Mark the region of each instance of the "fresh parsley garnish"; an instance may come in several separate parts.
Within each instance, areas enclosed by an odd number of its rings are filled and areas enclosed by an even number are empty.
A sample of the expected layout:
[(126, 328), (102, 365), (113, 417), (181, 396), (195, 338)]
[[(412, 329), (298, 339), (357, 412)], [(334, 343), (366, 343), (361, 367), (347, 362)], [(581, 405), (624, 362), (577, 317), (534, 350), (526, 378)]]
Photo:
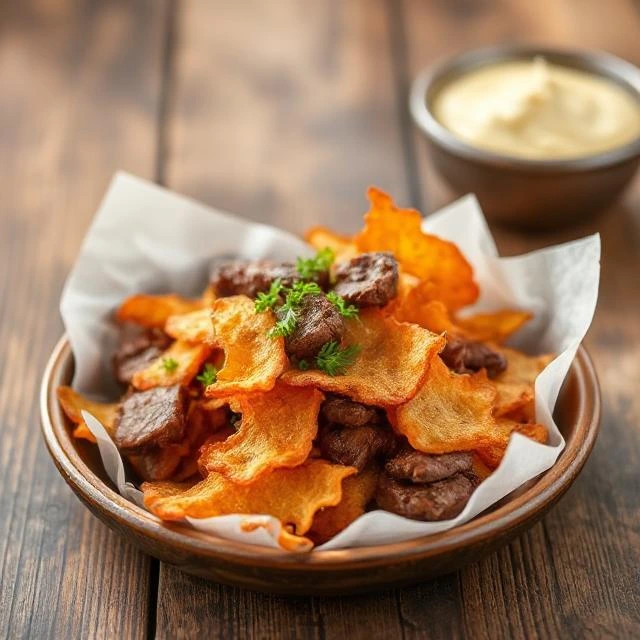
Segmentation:
[(214, 365), (210, 363), (206, 363), (202, 371), (196, 378), (197, 381), (201, 382), (204, 387), (206, 387), (215, 383), (217, 378), (217, 369)]
[(337, 341), (332, 341), (324, 344), (316, 358), (316, 364), (319, 369), (331, 376), (343, 375), (348, 367), (352, 365), (361, 349), (360, 345), (351, 345), (342, 349)]
[(308, 361), (304, 359), (300, 359), (296, 361), (297, 367), (299, 370), (306, 371), (310, 369), (310, 365)]
[(167, 373), (172, 373), (176, 371), (179, 365), (178, 361), (173, 358), (162, 358), (162, 365)]
[(280, 294), (283, 288), (283, 287), (280, 277), (272, 282), (268, 292), (262, 292), (258, 293), (255, 303), (255, 309), (257, 313), (265, 312), (269, 309), (274, 309), (280, 299)]
[(357, 317), (359, 313), (359, 309), (354, 305), (348, 304), (341, 296), (336, 293), (332, 291), (326, 294), (327, 299), (334, 305), (342, 316), (346, 318), (352, 318)]
[(271, 328), (268, 335), (273, 338), (278, 337), (286, 337), (292, 334), (296, 326), (297, 320), (297, 310), (293, 306), (285, 304), (278, 311), (278, 319), (274, 327)]
[(298, 281), (289, 289), (282, 289), (287, 292), (284, 304), (276, 311), (278, 319), (274, 327), (269, 332), (270, 337), (285, 337), (291, 335), (296, 327), (298, 310), (306, 296), (319, 294), (323, 292), (317, 283)]
[(328, 271), (335, 258), (334, 251), (327, 246), (317, 252), (316, 256), (312, 258), (298, 258), (296, 264), (296, 268), (301, 278), (305, 280), (314, 280), (322, 273)]

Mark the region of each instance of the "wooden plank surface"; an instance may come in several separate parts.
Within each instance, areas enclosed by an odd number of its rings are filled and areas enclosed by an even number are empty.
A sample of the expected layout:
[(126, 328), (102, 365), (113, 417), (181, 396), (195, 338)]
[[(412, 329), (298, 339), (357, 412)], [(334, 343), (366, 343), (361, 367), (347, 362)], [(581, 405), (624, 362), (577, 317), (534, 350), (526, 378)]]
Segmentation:
[(105, 3), (60, 1), (3, 3), (0, 12), (0, 84), (3, 88), (0, 103), (0, 186), (1, 197), (0, 232), (0, 514), (0, 636), (10, 638), (36, 638), (145, 637), (148, 616), (150, 560), (94, 519), (69, 490), (50, 460), (39, 433), (37, 393), (46, 359), (62, 330), (57, 310), (61, 287), (96, 207), (114, 171), (120, 167), (153, 178), (156, 142), (156, 123), (161, 86), (161, 52), (164, 15), (161, 2)]
[(350, 231), (358, 226), (367, 184), (375, 183), (392, 192), (400, 202), (435, 209), (453, 196), (431, 171), (419, 136), (411, 129), (405, 106), (409, 79), (424, 65), (459, 50), (496, 41), (517, 40), (604, 48), (640, 63), (640, 8), (628, 0), (604, 3), (595, 0), (487, 1), (358, 0), (305, 3), (294, 0), (92, 2), (88, 0), (30, 1), (0, 7), (0, 127), (0, 185), (3, 194), (0, 221), (0, 534), (0, 630), (8, 637), (55, 637), (266, 638), (637, 637), (640, 626), (640, 534), (639, 525), (640, 401), (636, 390), (640, 357), (640, 186), (604, 219), (565, 232), (527, 237), (498, 230), (499, 247), (511, 254), (599, 230), (603, 240), (603, 268), (600, 306), (587, 343), (596, 360), (606, 401), (602, 434), (587, 467), (565, 499), (544, 521), (497, 554), (460, 572), (420, 586), (368, 596), (335, 599), (271, 597), (206, 583), (148, 560), (91, 517), (60, 479), (36, 434), (38, 418), (35, 397), (42, 367), (61, 329), (57, 309), (61, 286), (97, 203), (115, 169), (124, 168), (230, 211), (297, 231), (319, 221)]

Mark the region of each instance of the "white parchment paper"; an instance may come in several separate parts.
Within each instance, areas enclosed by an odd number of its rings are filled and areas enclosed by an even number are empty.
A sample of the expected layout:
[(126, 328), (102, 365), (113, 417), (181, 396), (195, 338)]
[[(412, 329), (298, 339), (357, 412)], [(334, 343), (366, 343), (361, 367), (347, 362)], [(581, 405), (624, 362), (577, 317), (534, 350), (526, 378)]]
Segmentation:
[[(115, 176), (88, 232), (65, 287), (60, 310), (77, 362), (73, 388), (98, 398), (111, 399), (118, 393), (111, 376), (110, 358), (115, 347), (116, 331), (112, 321), (112, 312), (126, 296), (140, 292), (152, 293), (177, 292), (187, 296), (200, 294), (206, 284), (209, 264), (215, 258), (228, 257), (292, 259), (311, 252), (302, 240), (286, 232), (223, 213), (121, 172)], [(565, 444), (551, 416), (558, 393), (578, 347), (591, 322), (597, 300), (599, 276), (600, 241), (598, 235), (516, 257), (500, 258), (476, 199), (468, 195), (425, 220), (424, 229), (456, 242), (473, 266), (482, 296), (470, 312), (513, 308), (533, 311), (535, 318), (519, 333), (514, 345), (532, 353), (553, 352), (559, 354), (536, 379), (536, 419), (549, 428), (549, 444), (542, 445), (515, 433), (499, 468), (479, 486), (460, 515), (452, 520), (435, 523), (415, 522), (384, 511), (368, 512), (319, 549), (333, 549), (401, 541), (445, 530), (468, 520), (553, 465)], [(263, 514), (187, 519), (192, 526), (215, 535), (255, 544), (278, 547), (279, 521)], [(141, 493), (127, 480), (120, 455), (101, 424), (89, 414), (83, 414), (97, 439), (105, 469), (123, 496), (141, 505)], [(247, 521), (261, 526), (247, 532)]]

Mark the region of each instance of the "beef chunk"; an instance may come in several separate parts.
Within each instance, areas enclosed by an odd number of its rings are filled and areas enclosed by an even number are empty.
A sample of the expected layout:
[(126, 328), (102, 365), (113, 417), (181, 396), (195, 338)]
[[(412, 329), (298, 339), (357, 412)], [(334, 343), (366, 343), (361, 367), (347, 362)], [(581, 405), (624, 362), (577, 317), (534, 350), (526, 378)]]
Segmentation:
[(463, 472), (443, 480), (426, 484), (407, 484), (393, 478), (387, 473), (381, 473), (375, 497), (379, 507), (383, 509), (411, 519), (429, 521), (447, 520), (455, 517), (461, 512), (480, 481), (477, 475), (472, 472)]
[(359, 307), (384, 306), (397, 295), (398, 273), (398, 267), (397, 262), (392, 254), (387, 252), (375, 252), (362, 254), (345, 263), (338, 264), (335, 271), (335, 292), (341, 296), (348, 302)]
[(154, 448), (141, 454), (128, 456), (128, 460), (139, 479), (146, 481), (156, 481), (167, 480), (172, 477), (182, 461), (182, 457), (171, 447), (166, 448)]
[[(267, 292), (273, 281), (279, 278), (285, 287), (291, 287), (300, 277), (294, 263), (279, 263), (263, 260), (261, 261), (237, 261), (215, 264), (212, 269), (210, 283), (217, 295), (221, 297), (242, 294), (254, 299), (259, 292)], [(329, 272), (318, 274), (316, 280), (321, 287), (326, 289), (329, 282)]]
[(456, 373), (473, 373), (485, 367), (488, 377), (494, 378), (507, 369), (507, 359), (501, 354), (494, 351), (482, 343), (469, 341), (458, 338), (450, 338), (440, 356), (447, 366)]
[(169, 387), (159, 387), (144, 391), (131, 393), (123, 402), (116, 424), (114, 441), (117, 447), (125, 454), (140, 453), (152, 447), (163, 447), (182, 439), (185, 428), (185, 418), (187, 403), (187, 393), (186, 388), (177, 385)]
[(329, 422), (351, 427), (356, 427), (379, 421), (379, 416), (376, 408), (359, 403), (343, 397), (331, 395), (327, 397), (323, 403), (321, 409), (322, 416)]
[(338, 427), (331, 425), (322, 430), (320, 437), (319, 444), (323, 456), (331, 461), (348, 466), (353, 466), (361, 470), (376, 458), (392, 455), (396, 446), (395, 438), (391, 430), (372, 425), (368, 425), (356, 427)]
[(405, 447), (385, 464), (385, 471), (393, 478), (397, 480), (405, 480), (414, 483), (422, 483), (438, 481), (448, 478), (460, 472), (472, 471), (473, 457), (469, 452), (459, 452), (437, 455), (424, 453)]
[(114, 375), (119, 382), (126, 385), (130, 384), (133, 375), (138, 371), (144, 369), (160, 356), (169, 345), (172, 339), (159, 329), (144, 329), (136, 325), (129, 323), (122, 326), (119, 339), (119, 344), (113, 359)]
[(342, 317), (334, 305), (323, 295), (308, 295), (303, 300), (302, 304), (298, 310), (296, 326), (292, 334), (285, 339), (285, 347), (288, 355), (303, 359), (315, 357), (325, 343), (341, 340), (345, 330), (344, 322)]

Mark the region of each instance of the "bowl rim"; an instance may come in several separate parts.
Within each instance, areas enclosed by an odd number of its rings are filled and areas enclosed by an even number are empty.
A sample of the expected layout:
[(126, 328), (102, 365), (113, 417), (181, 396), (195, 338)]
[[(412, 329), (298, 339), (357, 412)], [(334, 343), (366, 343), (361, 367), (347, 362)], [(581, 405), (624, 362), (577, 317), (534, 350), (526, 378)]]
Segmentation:
[(57, 401), (56, 391), (63, 371), (68, 368), (73, 356), (67, 335), (63, 335), (55, 346), (44, 371), (40, 391), (41, 426), (46, 445), (59, 472), (84, 502), (90, 502), (121, 528), (132, 529), (140, 536), (149, 537), (180, 548), (182, 552), (233, 563), (292, 571), (351, 569), (384, 565), (392, 561), (423, 559), (480, 542), (488, 536), (497, 537), (504, 535), (545, 511), (545, 506), (558, 500), (576, 478), (586, 461), (595, 443), (599, 429), (601, 413), (601, 398), (598, 380), (592, 360), (584, 347), (580, 346), (571, 367), (575, 371), (579, 397), (583, 400), (579, 405), (574, 436), (567, 441), (555, 464), (520, 495), (492, 511), (480, 515), (464, 524), (446, 531), (401, 542), (363, 547), (295, 553), (233, 541), (197, 531), (185, 523), (167, 523), (127, 500), (102, 481), (82, 459), (76, 449)]
[(522, 158), (479, 148), (462, 140), (438, 121), (432, 112), (427, 97), (429, 93), (439, 83), (445, 84), (450, 79), (461, 76), (470, 71), (497, 62), (525, 59), (541, 56), (560, 65), (592, 73), (620, 85), (634, 95), (640, 107), (640, 69), (630, 62), (604, 51), (538, 46), (527, 44), (508, 44), (471, 49), (443, 59), (423, 69), (412, 82), (409, 94), (409, 109), (415, 125), (434, 143), (443, 147), (451, 153), (479, 163), (512, 170), (535, 171), (541, 173), (555, 173), (592, 171), (622, 163), (640, 155), (640, 135), (625, 145), (603, 152), (583, 157), (551, 160)]

